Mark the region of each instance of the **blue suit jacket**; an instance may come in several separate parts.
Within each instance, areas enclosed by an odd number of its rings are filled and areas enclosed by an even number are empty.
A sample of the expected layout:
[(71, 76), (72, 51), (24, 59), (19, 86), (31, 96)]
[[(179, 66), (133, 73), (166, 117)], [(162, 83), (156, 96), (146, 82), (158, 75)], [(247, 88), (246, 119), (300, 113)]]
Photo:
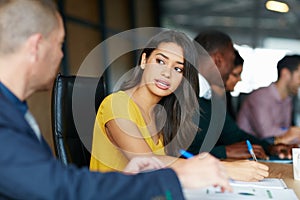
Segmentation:
[(0, 195), (0, 199), (63, 199), (63, 200), (70, 199), (136, 199), (151, 199), (169, 196), (173, 199), (183, 199), (183, 195), (180, 184), (175, 173), (170, 169), (165, 169), (147, 173), (143, 173), (133, 176), (129, 176), (114, 172), (105, 174), (94, 172), (90, 172), (87, 168), (79, 169), (74, 166), (70, 166), (66, 167), (54, 158), (50, 149), (44, 140), (40, 142), (22, 114), (13, 105), (10, 101), (3, 96), (0, 91)]

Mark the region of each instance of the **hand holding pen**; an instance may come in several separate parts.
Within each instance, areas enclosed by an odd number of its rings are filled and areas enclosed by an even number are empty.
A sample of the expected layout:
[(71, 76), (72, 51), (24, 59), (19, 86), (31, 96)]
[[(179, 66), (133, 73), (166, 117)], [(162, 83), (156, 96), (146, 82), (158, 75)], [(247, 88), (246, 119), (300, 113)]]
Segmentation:
[(251, 155), (253, 159), (253, 160), (257, 161), (256, 155), (255, 154), (253, 150), (253, 148), (249, 140), (246, 140), (248, 150)]
[[(230, 159), (248, 159), (250, 155), (248, 150), (247, 145), (245, 141), (240, 141), (242, 142), (238, 142), (228, 145), (225, 146), (226, 153), (226, 157)], [(255, 154), (257, 158), (266, 159), (267, 159), (267, 156), (262, 146), (258, 145), (252, 145), (253, 151)]]
[(246, 140), (247, 147), (248, 151), (252, 157), (254, 161), (257, 161), (257, 157), (262, 159), (269, 160), (269, 158), (265, 153), (263, 149), (260, 145), (252, 145), (249, 140)]
[[(175, 172), (179, 173), (176, 170), (177, 166), (179, 171), (184, 170), (184, 175), (190, 174), (196, 181), (189, 179), (184, 178), (187, 182), (183, 182), (183, 186), (186, 187), (186, 183), (190, 189), (192, 187), (197, 188), (201, 188), (209, 186), (220, 186), (221, 191), (233, 191), (229, 183), (227, 174), (225, 169), (218, 159), (214, 157), (207, 152), (201, 153), (197, 155), (194, 155), (184, 150), (180, 150), (180, 154), (187, 159), (182, 159), (182, 166), (176, 165), (175, 168)], [(187, 170), (182, 167), (183, 166), (188, 168)]]

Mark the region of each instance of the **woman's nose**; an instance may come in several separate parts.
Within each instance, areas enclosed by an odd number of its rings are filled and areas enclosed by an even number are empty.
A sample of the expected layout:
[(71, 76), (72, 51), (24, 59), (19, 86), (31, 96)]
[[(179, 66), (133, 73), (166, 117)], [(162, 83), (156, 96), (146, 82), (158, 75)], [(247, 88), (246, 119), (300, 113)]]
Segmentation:
[(163, 69), (162, 68), (161, 75), (162, 75), (167, 78), (170, 78), (171, 72), (171, 67), (170, 67), (166, 65)]

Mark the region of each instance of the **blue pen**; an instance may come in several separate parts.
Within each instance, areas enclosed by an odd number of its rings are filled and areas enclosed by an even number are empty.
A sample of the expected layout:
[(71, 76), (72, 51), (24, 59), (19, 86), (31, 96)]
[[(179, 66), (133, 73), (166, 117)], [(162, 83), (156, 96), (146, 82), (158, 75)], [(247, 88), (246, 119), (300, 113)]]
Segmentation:
[(192, 158), (194, 155), (182, 149), (179, 150), (179, 151), (182, 156), (186, 158)]
[(249, 140), (246, 140), (247, 145), (249, 153), (250, 153), (253, 159), (253, 160), (257, 161), (257, 159), (255, 155), (251, 144)]

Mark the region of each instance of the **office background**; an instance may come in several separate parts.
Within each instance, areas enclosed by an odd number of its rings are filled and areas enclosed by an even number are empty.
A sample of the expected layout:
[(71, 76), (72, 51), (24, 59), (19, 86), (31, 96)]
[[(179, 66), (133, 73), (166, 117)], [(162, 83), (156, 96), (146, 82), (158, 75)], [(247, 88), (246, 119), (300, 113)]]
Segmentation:
[[(283, 13), (267, 10), (266, 7), (267, 0), (188, 0), (184, 1), (180, 0), (56, 0), (59, 9), (64, 19), (66, 31), (66, 38), (63, 50), (65, 55), (61, 64), (60, 73), (67, 75), (75, 75), (84, 59), (92, 49), (106, 39), (120, 32), (139, 27), (163, 27), (175, 29), (183, 31), (193, 37), (200, 31), (209, 28), (213, 28), (226, 32), (231, 36), (237, 47), (246, 47), (251, 49), (260, 48), (268, 48), (284, 50), (289, 48), (296, 52), (300, 44), (300, 29), (298, 28), (300, 24), (300, 0), (281, 0), (289, 5), (289, 12)], [(51, 123), (51, 91), (36, 94), (29, 99), (29, 107), (36, 118), (45, 137), (50, 146), (53, 147)], [(131, 67), (135, 65), (136, 59), (136, 54), (129, 54), (121, 57), (110, 66), (111, 73), (115, 77), (119, 77)]]

